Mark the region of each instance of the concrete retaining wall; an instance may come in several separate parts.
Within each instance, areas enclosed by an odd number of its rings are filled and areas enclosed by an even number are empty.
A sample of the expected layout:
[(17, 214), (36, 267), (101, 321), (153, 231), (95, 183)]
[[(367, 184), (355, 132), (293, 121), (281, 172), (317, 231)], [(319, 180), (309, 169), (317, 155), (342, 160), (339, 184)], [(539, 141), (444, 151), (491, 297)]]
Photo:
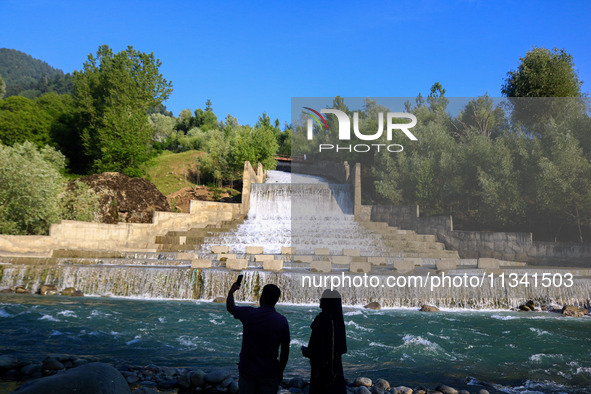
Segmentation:
[(260, 162), (255, 172), (249, 162), (245, 162), (245, 167), (243, 175), (243, 190), (242, 203), (238, 204), (198, 201), (190, 201), (189, 213), (155, 212), (151, 224), (128, 223), (108, 224), (74, 221), (63, 221), (58, 224), (51, 225), (48, 236), (18, 236), (0, 235), (0, 254), (19, 254), (50, 255), (53, 249), (112, 250), (128, 251), (133, 250), (157, 250), (154, 240), (156, 236), (164, 235), (169, 231), (180, 231), (192, 228), (204, 227), (209, 224), (215, 224), (236, 218), (247, 213), (249, 206), (250, 184), (263, 182), (266, 174)]

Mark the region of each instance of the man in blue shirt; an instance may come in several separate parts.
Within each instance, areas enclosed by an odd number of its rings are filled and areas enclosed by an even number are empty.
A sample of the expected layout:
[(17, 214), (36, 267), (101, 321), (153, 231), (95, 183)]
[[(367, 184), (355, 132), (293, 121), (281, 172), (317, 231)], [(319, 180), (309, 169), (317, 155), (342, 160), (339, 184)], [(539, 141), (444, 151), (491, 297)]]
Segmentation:
[[(276, 394), (282, 379), (284, 370), (288, 361), (290, 338), (289, 326), (286, 318), (275, 310), (275, 306), (281, 295), (280, 289), (275, 284), (267, 284), (263, 289), (260, 299), (260, 308), (235, 306), (234, 293), (240, 288), (240, 284), (234, 283), (229, 292), (226, 302), (227, 311), (241, 321), (243, 326), (243, 336), (239, 362), (239, 394)], [(281, 353), (278, 360), (279, 348), (281, 346)]]

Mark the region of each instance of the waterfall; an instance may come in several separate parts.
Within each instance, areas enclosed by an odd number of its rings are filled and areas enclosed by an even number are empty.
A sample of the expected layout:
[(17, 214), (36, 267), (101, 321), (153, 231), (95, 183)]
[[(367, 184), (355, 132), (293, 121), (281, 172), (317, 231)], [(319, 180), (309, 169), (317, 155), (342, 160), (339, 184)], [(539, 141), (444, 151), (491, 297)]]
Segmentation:
[(212, 245), (228, 245), (233, 253), (244, 253), (245, 246), (264, 246), (266, 253), (280, 254), (281, 247), (295, 247), (298, 254), (313, 254), (315, 248), (329, 248), (331, 254), (341, 254), (343, 249), (360, 249), (364, 256), (384, 255), (386, 251), (379, 238), (364, 228), (355, 221), (353, 214), (353, 198), (350, 184), (332, 184), (315, 177), (292, 174), (289, 179), (270, 170), (271, 176), (267, 183), (251, 185), (250, 210), (244, 223), (232, 232), (205, 238), (203, 252), (208, 252)]
[[(73, 265), (34, 266), (16, 265), (4, 267), (0, 288), (21, 284), (25, 284), (35, 293), (43, 283), (53, 283), (59, 288), (74, 287), (83, 291), (86, 295), (127, 297), (153, 299), (210, 300), (216, 297), (225, 297), (231, 285), (236, 279), (238, 272), (221, 269), (194, 270), (176, 266), (153, 266)], [(356, 287), (338, 288), (342, 295), (344, 304), (351, 306), (361, 306), (374, 301), (378, 302), (384, 307), (394, 308), (405, 307), (419, 307), (425, 304), (433, 304), (442, 308), (503, 309), (517, 306), (531, 299), (541, 302), (588, 306), (591, 292), (591, 279), (575, 279), (572, 287), (535, 288), (531, 287), (502, 288), (497, 281), (493, 287), (487, 286), (472, 288), (437, 288), (432, 291), (427, 287)], [(256, 270), (245, 271), (243, 285), (236, 295), (237, 301), (253, 303), (258, 301), (263, 285), (270, 283), (278, 285), (282, 291), (281, 303), (300, 304), (317, 304), (322, 291), (326, 288), (322, 282), (323, 275), (314, 275), (315, 280), (309, 282), (310, 273), (301, 272), (272, 272)], [(345, 277), (353, 278), (360, 275), (345, 273)]]

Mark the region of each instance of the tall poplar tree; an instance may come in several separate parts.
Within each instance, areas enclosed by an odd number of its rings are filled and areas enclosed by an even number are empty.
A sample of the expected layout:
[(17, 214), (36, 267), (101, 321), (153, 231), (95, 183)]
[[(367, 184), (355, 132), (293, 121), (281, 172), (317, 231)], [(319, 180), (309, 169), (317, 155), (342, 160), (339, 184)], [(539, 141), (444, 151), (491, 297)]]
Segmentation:
[(122, 172), (132, 176), (141, 175), (141, 165), (150, 158), (151, 150), (152, 128), (148, 121), (148, 110), (166, 100), (172, 91), (172, 85), (158, 72), (162, 62), (155, 58), (152, 52), (148, 54), (137, 51), (130, 46), (125, 50), (115, 54), (109, 46), (103, 44), (94, 55), (90, 54), (81, 71), (75, 71), (74, 77), (75, 98), (82, 126), (82, 138), (85, 154), (91, 159), (93, 170), (98, 172), (111, 171)]

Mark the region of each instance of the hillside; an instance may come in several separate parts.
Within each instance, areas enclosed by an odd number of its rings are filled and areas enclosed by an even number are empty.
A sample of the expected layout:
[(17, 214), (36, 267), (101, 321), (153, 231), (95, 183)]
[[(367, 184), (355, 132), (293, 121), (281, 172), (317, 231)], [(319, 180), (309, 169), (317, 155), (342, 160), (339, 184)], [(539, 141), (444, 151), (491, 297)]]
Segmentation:
[(64, 74), (64, 72), (51, 66), (42, 60), (36, 59), (25, 53), (14, 49), (0, 48), (0, 75), (6, 85), (6, 90), (5, 97), (20, 95), (30, 98), (37, 97), (48, 92), (55, 92), (59, 94), (68, 93), (72, 93), (72, 77), (68, 74)]
[(152, 182), (160, 192), (166, 195), (173, 209), (182, 212), (188, 212), (189, 204), (189, 200), (222, 201), (235, 201), (239, 192), (233, 189), (227, 188), (220, 188), (197, 185), (197, 159), (205, 153), (194, 150), (184, 152), (176, 153), (165, 151), (151, 160), (146, 169), (146, 178)]

